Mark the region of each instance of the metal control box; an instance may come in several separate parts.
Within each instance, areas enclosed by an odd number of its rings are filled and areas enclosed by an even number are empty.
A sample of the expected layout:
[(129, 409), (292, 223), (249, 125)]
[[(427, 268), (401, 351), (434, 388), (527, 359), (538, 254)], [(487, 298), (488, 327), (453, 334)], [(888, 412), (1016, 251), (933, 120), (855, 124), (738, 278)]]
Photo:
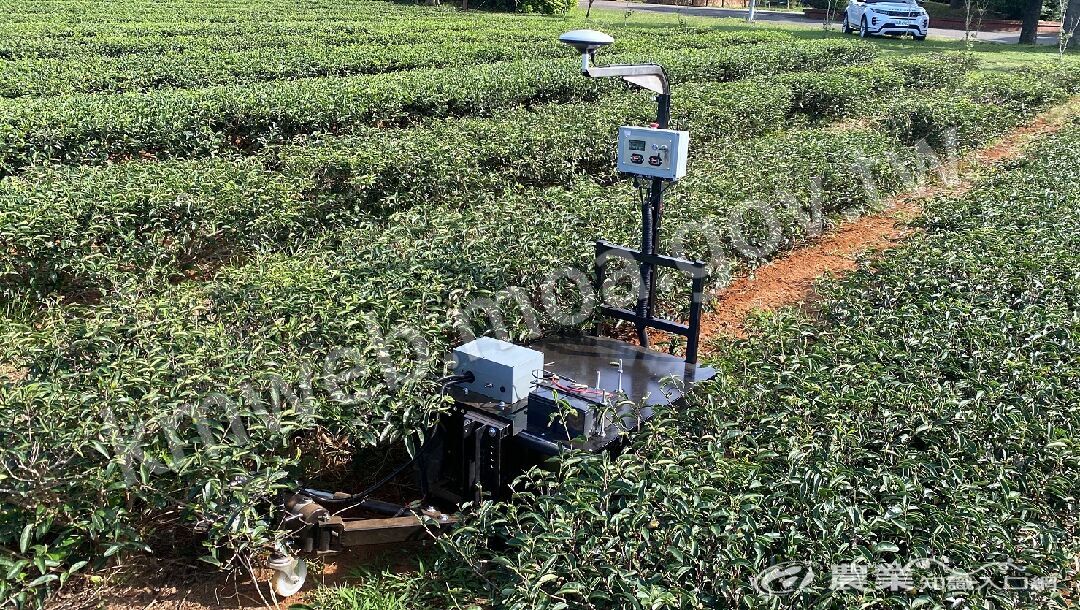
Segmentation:
[(671, 180), (678, 180), (686, 174), (686, 165), (690, 132), (642, 127), (624, 126), (619, 128), (618, 139), (618, 171), (626, 173)]
[(606, 412), (604, 405), (578, 395), (542, 386), (529, 396), (528, 409), (528, 430), (554, 442), (566, 442), (580, 438), (587, 440), (604, 436), (611, 423), (611, 414)]
[(488, 337), (482, 337), (453, 350), (454, 374), (461, 375), (471, 373), (475, 377), (472, 382), (459, 384), (463, 388), (491, 399), (511, 404), (527, 397), (541, 376), (545, 364), (543, 353), (538, 351)]

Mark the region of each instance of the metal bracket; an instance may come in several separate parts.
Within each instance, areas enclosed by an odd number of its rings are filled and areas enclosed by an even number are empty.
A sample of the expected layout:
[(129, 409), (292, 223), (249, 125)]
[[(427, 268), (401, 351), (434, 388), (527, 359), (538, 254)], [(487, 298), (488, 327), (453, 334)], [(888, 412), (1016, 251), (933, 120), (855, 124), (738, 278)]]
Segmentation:
[[(704, 288), (708, 273), (704, 262), (692, 261), (685, 259), (654, 254), (647, 254), (601, 240), (596, 243), (595, 277), (597, 294), (602, 295), (606, 274), (606, 266), (610, 258), (620, 258), (637, 261), (639, 265), (647, 265), (652, 269), (659, 267), (673, 268), (690, 274), (692, 278), (691, 298), (689, 324), (683, 324), (655, 317), (655, 290), (648, 291), (648, 302), (643, 315), (626, 309), (613, 307), (601, 304), (600, 312), (603, 316), (632, 322), (639, 328), (652, 328), (687, 338), (686, 364), (697, 364), (701, 312), (704, 299)], [(655, 288), (655, 277), (652, 282)]]
[(582, 73), (591, 78), (620, 77), (624, 80), (641, 88), (649, 90), (661, 95), (668, 95), (670, 91), (668, 80), (665, 72), (662, 66), (654, 64), (622, 65), (614, 65), (599, 67), (590, 65), (589, 57), (586, 53), (583, 59)]
[(503, 440), (513, 434), (511, 423), (501, 419), (487, 416), (476, 411), (469, 411), (464, 414), (462, 434), (463, 452), (465, 459), (464, 490), (475, 490), (474, 502), (482, 501), (481, 493), (485, 491), (498, 493), (504, 483), (503, 468)]
[(286, 500), (286, 508), (295, 520), (302, 551), (324, 553), (340, 551), (346, 547), (405, 542), (422, 539), (430, 530), (421, 518), (433, 519), (440, 531), (454, 525), (458, 521), (454, 517), (430, 508), (417, 512), (384, 502), (366, 501), (355, 505), (360, 508), (396, 515), (388, 518), (353, 519), (331, 514), (326, 508), (309, 498), (296, 494)]

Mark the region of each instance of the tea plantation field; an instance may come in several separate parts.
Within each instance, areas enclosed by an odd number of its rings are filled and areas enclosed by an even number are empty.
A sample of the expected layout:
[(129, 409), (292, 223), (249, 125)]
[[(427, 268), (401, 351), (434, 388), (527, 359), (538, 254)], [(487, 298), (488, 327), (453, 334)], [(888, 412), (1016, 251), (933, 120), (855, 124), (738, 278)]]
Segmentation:
[[(637, 192), (613, 170), (615, 129), (651, 121), (652, 100), (617, 83), (581, 78), (579, 59), (554, 41), (560, 32), (585, 25), (583, 16), (502, 15), (371, 1), (185, 0), (109, 2), (0, 0), (0, 563), (0, 603), (34, 606), (97, 570), (141, 553), (198, 557), (225, 570), (245, 570), (279, 543), (279, 495), (314, 477), (342, 478), (361, 489), (380, 474), (350, 466), (414, 441), (442, 410), (437, 387), (447, 349), (489, 329), (468, 307), (480, 297), (498, 303), (509, 336), (524, 338), (532, 331), (517, 296), (572, 295), (574, 269), (589, 270), (595, 238), (635, 243)], [(795, 551), (814, 561), (951, 553), (972, 562), (993, 548), (1050, 574), (1076, 557), (1076, 503), (1075, 324), (1076, 127), (1071, 127), (965, 200), (938, 202), (928, 213), (925, 237), (833, 288), (819, 320), (773, 317), (750, 342), (717, 345), (720, 378), (696, 398), (692, 414), (674, 413), (620, 458), (573, 457), (557, 467), (560, 492), (482, 508), (440, 549), (439, 575), (421, 579), (386, 577), (375, 585), (412, 607), (466, 606), (479, 598), (499, 607), (758, 607), (745, 575)], [(712, 261), (711, 287), (791, 249), (838, 218), (874, 210), (883, 196), (911, 188), (955, 158), (1080, 93), (1080, 62), (1037, 54), (1020, 65), (999, 66), (992, 48), (938, 45), (929, 54), (818, 32), (748, 28), (730, 23), (600, 13), (588, 24), (617, 38), (602, 62), (662, 62), (674, 82), (673, 124), (693, 134), (689, 174), (668, 196), (663, 249)], [(590, 329), (596, 320), (538, 307), (535, 321), (544, 333)], [(671, 315), (682, 315), (674, 287), (661, 286)], [(497, 569), (483, 575), (459, 569), (489, 558)], [(508, 542), (496, 558), (481, 543), (492, 536)], [(856, 605), (866, 601), (821, 596), (801, 601)], [(346, 598), (327, 591), (319, 602), (334, 606)]]

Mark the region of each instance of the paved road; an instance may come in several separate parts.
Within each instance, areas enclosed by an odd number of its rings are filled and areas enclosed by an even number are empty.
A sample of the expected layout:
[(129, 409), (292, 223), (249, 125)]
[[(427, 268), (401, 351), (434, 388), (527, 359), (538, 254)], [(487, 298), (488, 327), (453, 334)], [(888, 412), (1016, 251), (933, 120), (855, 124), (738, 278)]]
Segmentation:
[[(631, 2), (619, 0), (594, 0), (593, 7), (604, 9), (646, 11), (662, 13), (680, 13), (686, 15), (723, 18), (746, 18), (747, 10), (715, 7), (688, 7)], [(799, 13), (757, 10), (755, 21), (805, 25), (820, 24), (820, 20), (808, 18)], [(979, 32), (978, 41), (1018, 44), (1019, 32)], [(964, 31), (930, 27), (928, 34), (932, 37), (963, 40)], [(1039, 44), (1057, 45), (1057, 36), (1052, 35), (1040, 35)], [(582, 7), (587, 6), (587, 0), (578, 0)]]

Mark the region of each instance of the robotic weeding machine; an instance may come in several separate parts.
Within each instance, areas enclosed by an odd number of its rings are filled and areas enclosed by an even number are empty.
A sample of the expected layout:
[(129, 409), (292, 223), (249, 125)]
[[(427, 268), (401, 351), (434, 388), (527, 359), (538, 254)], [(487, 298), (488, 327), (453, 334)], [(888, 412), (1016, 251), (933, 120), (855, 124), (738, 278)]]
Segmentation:
[[(642, 246), (636, 250), (601, 241), (596, 243), (595, 280), (597, 294), (602, 296), (607, 264), (616, 257), (638, 263), (637, 301), (634, 310), (600, 305), (600, 315), (634, 324), (639, 345), (597, 336), (543, 339), (528, 345), (516, 345), (484, 336), (453, 350), (454, 373), (442, 387), (455, 404), (420, 452), (426, 457), (416, 460), (425, 502), (451, 507), (460, 503), (506, 496), (510, 482), (527, 469), (569, 448), (598, 452), (612, 449), (623, 436), (620, 431), (636, 428), (651, 417), (653, 408), (678, 402), (690, 387), (712, 377), (714, 372), (697, 364), (700, 319), (706, 273), (705, 263), (657, 254), (664, 187), (686, 175), (689, 133), (669, 129), (670, 91), (664, 68), (656, 64), (593, 66), (596, 50), (614, 42), (611, 37), (598, 31), (574, 30), (559, 37), (582, 54), (582, 74), (592, 78), (615, 77), (657, 94), (657, 121), (649, 127), (622, 126), (618, 132), (618, 171), (646, 181), (648, 193), (642, 199)], [(431, 528), (452, 527), (455, 517), (432, 508), (419, 511), (370, 498), (376, 487), (357, 495), (302, 489), (285, 500), (295, 529), (298, 552), (333, 552), (347, 547), (402, 542), (425, 535)], [(692, 284), (688, 325), (656, 317), (657, 268), (672, 268), (690, 275)], [(288, 596), (303, 587), (307, 567), (298, 556), (276, 556), (269, 565), (278, 572), (273, 586), (279, 595)], [(685, 359), (649, 349), (649, 328), (686, 338)], [(378, 518), (354, 517), (357, 513), (382, 515)], [(407, 465), (383, 481), (402, 473)], [(682, 383), (664, 383), (673, 377)]]

